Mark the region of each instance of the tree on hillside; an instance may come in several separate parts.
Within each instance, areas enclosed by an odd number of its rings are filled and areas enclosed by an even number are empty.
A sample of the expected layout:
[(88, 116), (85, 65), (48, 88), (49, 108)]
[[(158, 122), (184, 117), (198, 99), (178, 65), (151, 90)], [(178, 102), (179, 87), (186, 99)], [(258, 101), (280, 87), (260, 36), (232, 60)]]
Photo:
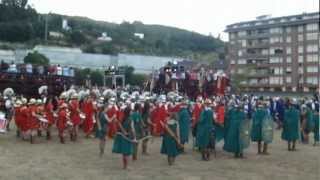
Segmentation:
[(36, 65), (49, 65), (50, 61), (49, 60), (45, 55), (41, 54), (36, 51), (35, 52), (29, 53), (28, 54), (24, 59), (24, 63), (28, 63)]

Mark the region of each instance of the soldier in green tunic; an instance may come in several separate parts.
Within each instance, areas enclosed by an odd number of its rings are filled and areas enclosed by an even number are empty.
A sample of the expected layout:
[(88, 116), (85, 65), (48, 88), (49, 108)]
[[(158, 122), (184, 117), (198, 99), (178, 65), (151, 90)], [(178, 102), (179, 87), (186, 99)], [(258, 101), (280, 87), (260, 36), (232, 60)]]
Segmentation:
[(300, 120), (299, 122), (300, 114), (299, 110), (294, 107), (293, 104), (295, 104), (297, 102), (293, 100), (289, 101), (288, 99), (288, 107), (285, 111), (284, 118), (282, 136), (281, 134), (282, 139), (288, 142), (288, 151), (295, 151), (296, 149), (296, 142), (299, 138), (300, 128), (299, 130), (299, 126)]
[(168, 163), (171, 167), (175, 161), (175, 159), (180, 153), (180, 148), (183, 146), (180, 144), (179, 129), (179, 124), (176, 119), (176, 114), (172, 113), (170, 116), (170, 118), (167, 122), (163, 123), (162, 124), (165, 130), (163, 135), (162, 137), (161, 154), (163, 154), (167, 155), (168, 159)]
[(123, 169), (127, 169), (128, 163), (128, 158), (133, 152), (133, 145), (136, 141), (135, 133), (134, 124), (130, 117), (130, 111), (131, 111), (130, 107), (126, 107), (124, 111), (124, 117), (122, 123), (118, 122), (119, 128), (119, 129), (114, 140), (112, 152), (115, 153), (121, 154), (124, 156), (122, 157), (123, 163)]
[[(130, 118), (133, 121), (136, 135), (136, 137), (138, 140), (142, 138), (143, 134), (143, 126), (144, 128), (142, 117), (140, 111), (140, 104), (138, 103), (137, 102), (134, 106), (134, 111), (131, 113)], [(139, 143), (135, 143), (134, 145), (133, 143), (133, 155), (132, 157), (134, 161), (137, 160), (137, 156), (138, 152)]]
[(314, 135), (314, 146), (319, 145), (320, 137), (320, 130), (319, 132), (320, 126), (320, 119), (319, 114), (320, 114), (318, 110), (315, 110), (314, 113), (314, 118), (313, 118), (315, 122)]
[(237, 158), (243, 158), (243, 150), (242, 143), (240, 139), (240, 127), (242, 122), (243, 124), (243, 121), (246, 121), (246, 116), (242, 106), (242, 104), (238, 105), (234, 104), (233, 107), (232, 107), (228, 110), (225, 122), (225, 143), (223, 147), (225, 151), (234, 153), (236, 159)]
[(210, 153), (209, 148), (211, 137), (211, 132), (213, 128), (214, 116), (214, 114), (210, 106), (211, 102), (211, 100), (207, 99), (204, 104), (204, 109), (201, 113), (200, 115), (200, 119), (197, 126), (196, 141), (196, 146), (198, 147), (202, 154), (202, 160), (208, 161), (209, 159), (210, 161)]
[(180, 109), (178, 117), (179, 117), (179, 122), (180, 130), (179, 128), (180, 134), (180, 141), (182, 145), (183, 145), (189, 141), (189, 133), (191, 118), (190, 114), (187, 108), (188, 103), (186, 102), (188, 101), (185, 101), (181, 103)]
[(100, 153), (100, 157), (102, 157), (104, 153), (105, 145), (106, 141), (107, 125), (106, 110), (104, 107), (103, 102), (98, 102), (97, 106), (98, 108), (98, 114), (97, 112), (98, 118), (97, 124), (96, 137), (100, 140), (99, 147)]
[(262, 143), (263, 139), (262, 135), (263, 125), (263, 121), (269, 120), (267, 118), (268, 114), (268, 110), (266, 106), (265, 107), (263, 103), (260, 99), (257, 103), (257, 108), (253, 114), (252, 123), (251, 136), (251, 140), (254, 142), (258, 142), (258, 154), (262, 154), (266, 155), (268, 154), (267, 150), (268, 146), (267, 142), (264, 142), (263, 145), (263, 151), (261, 150), (262, 148)]
[[(152, 123), (150, 117), (150, 104), (147, 100), (144, 104), (142, 112), (143, 128), (143, 137), (149, 136), (151, 133), (151, 128), (153, 124)], [(150, 139), (144, 139), (142, 142), (142, 154), (144, 155), (148, 155), (147, 149), (148, 141)]]

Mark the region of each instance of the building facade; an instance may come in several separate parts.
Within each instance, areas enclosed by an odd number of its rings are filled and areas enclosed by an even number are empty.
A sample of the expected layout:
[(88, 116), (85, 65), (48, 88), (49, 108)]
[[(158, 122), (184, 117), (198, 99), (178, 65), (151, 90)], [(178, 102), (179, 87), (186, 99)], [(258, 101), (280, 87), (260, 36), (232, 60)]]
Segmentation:
[(319, 12), (273, 18), (269, 16), (259, 16), (256, 20), (232, 24), (227, 26), (225, 32), (229, 33), (229, 40), (227, 54), (227, 58), (229, 64), (228, 71), (231, 77), (235, 78), (239, 77), (240, 84), (242, 89), (248, 91), (262, 91), (305, 92), (315, 92), (319, 87), (320, 81), (319, 52), (320, 41), (319, 34)]

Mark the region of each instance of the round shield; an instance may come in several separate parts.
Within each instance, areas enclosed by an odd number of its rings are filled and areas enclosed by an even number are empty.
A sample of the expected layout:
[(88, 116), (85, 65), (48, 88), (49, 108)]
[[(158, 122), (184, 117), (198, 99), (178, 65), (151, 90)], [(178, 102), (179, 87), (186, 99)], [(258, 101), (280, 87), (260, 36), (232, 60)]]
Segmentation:
[(242, 121), (241, 120), (239, 131), (239, 139), (240, 149), (244, 149), (249, 147), (250, 143), (250, 139), (251, 125), (251, 121), (247, 119), (246, 119)]
[(264, 141), (266, 143), (271, 143), (273, 140), (274, 127), (274, 123), (271, 116), (268, 115), (263, 121), (262, 124), (262, 141)]

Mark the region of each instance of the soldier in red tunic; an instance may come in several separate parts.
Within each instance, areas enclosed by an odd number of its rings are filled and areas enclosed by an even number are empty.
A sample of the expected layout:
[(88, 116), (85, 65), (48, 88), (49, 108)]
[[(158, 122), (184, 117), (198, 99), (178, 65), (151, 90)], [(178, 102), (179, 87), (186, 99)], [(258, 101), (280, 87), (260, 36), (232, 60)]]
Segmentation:
[(90, 136), (93, 130), (94, 126), (94, 121), (95, 107), (93, 102), (93, 98), (90, 96), (86, 98), (83, 103), (83, 111), (85, 114), (85, 119), (83, 123), (83, 129), (85, 134), (87, 138)]
[(167, 109), (165, 105), (165, 101), (166, 102), (164, 98), (161, 98), (154, 110), (154, 112), (153, 116), (154, 116), (152, 120), (153, 120), (154, 127), (153, 128), (153, 135), (158, 136), (160, 136), (163, 132), (163, 127), (161, 123), (165, 123), (168, 115)]
[(79, 104), (78, 96), (77, 94), (73, 94), (69, 103), (70, 117), (73, 125), (72, 128), (70, 136), (72, 141), (76, 141), (77, 140), (78, 132), (78, 128), (81, 121), (80, 117), (80, 113)]
[(108, 104), (106, 115), (107, 113), (108, 130), (108, 136), (109, 138), (113, 138), (118, 129), (118, 118), (120, 114), (118, 112), (118, 108), (115, 103), (115, 99), (113, 98), (111, 98), (108, 103), (109, 105)]
[(39, 128), (39, 121), (37, 117), (37, 111), (36, 100), (32, 98), (32, 99), (29, 100), (28, 115), (28, 120), (27, 124), (30, 136), (30, 143), (33, 144), (35, 143), (35, 137)]
[(28, 120), (29, 114), (27, 104), (27, 99), (23, 98), (22, 99), (22, 105), (20, 109), (20, 113), (21, 119), (19, 120), (20, 128), (22, 135), (22, 139), (25, 140), (28, 134)]
[(64, 136), (64, 131), (66, 130), (67, 126), (68, 117), (67, 116), (67, 109), (68, 105), (65, 103), (63, 103), (59, 108), (58, 117), (57, 126), (59, 134), (60, 141), (63, 145), (65, 143)]
[(14, 116), (15, 122), (17, 129), (17, 137), (20, 137), (21, 133), (21, 108), (22, 102), (19, 100), (18, 99), (14, 105)]
[(199, 121), (200, 115), (203, 109), (202, 101), (203, 101), (202, 97), (200, 95), (197, 99), (192, 112), (192, 128), (195, 128), (198, 121)]
[(47, 98), (47, 99), (44, 106), (45, 116), (48, 121), (46, 136), (47, 141), (48, 140), (51, 140), (51, 128), (54, 123), (55, 123), (54, 116), (54, 111), (53, 107), (54, 109), (52, 102), (52, 98)]
[(217, 117), (216, 118), (216, 122), (221, 125), (225, 124), (224, 123), (225, 108), (223, 103), (224, 102), (220, 100), (218, 103), (218, 104), (215, 110), (216, 112)]

